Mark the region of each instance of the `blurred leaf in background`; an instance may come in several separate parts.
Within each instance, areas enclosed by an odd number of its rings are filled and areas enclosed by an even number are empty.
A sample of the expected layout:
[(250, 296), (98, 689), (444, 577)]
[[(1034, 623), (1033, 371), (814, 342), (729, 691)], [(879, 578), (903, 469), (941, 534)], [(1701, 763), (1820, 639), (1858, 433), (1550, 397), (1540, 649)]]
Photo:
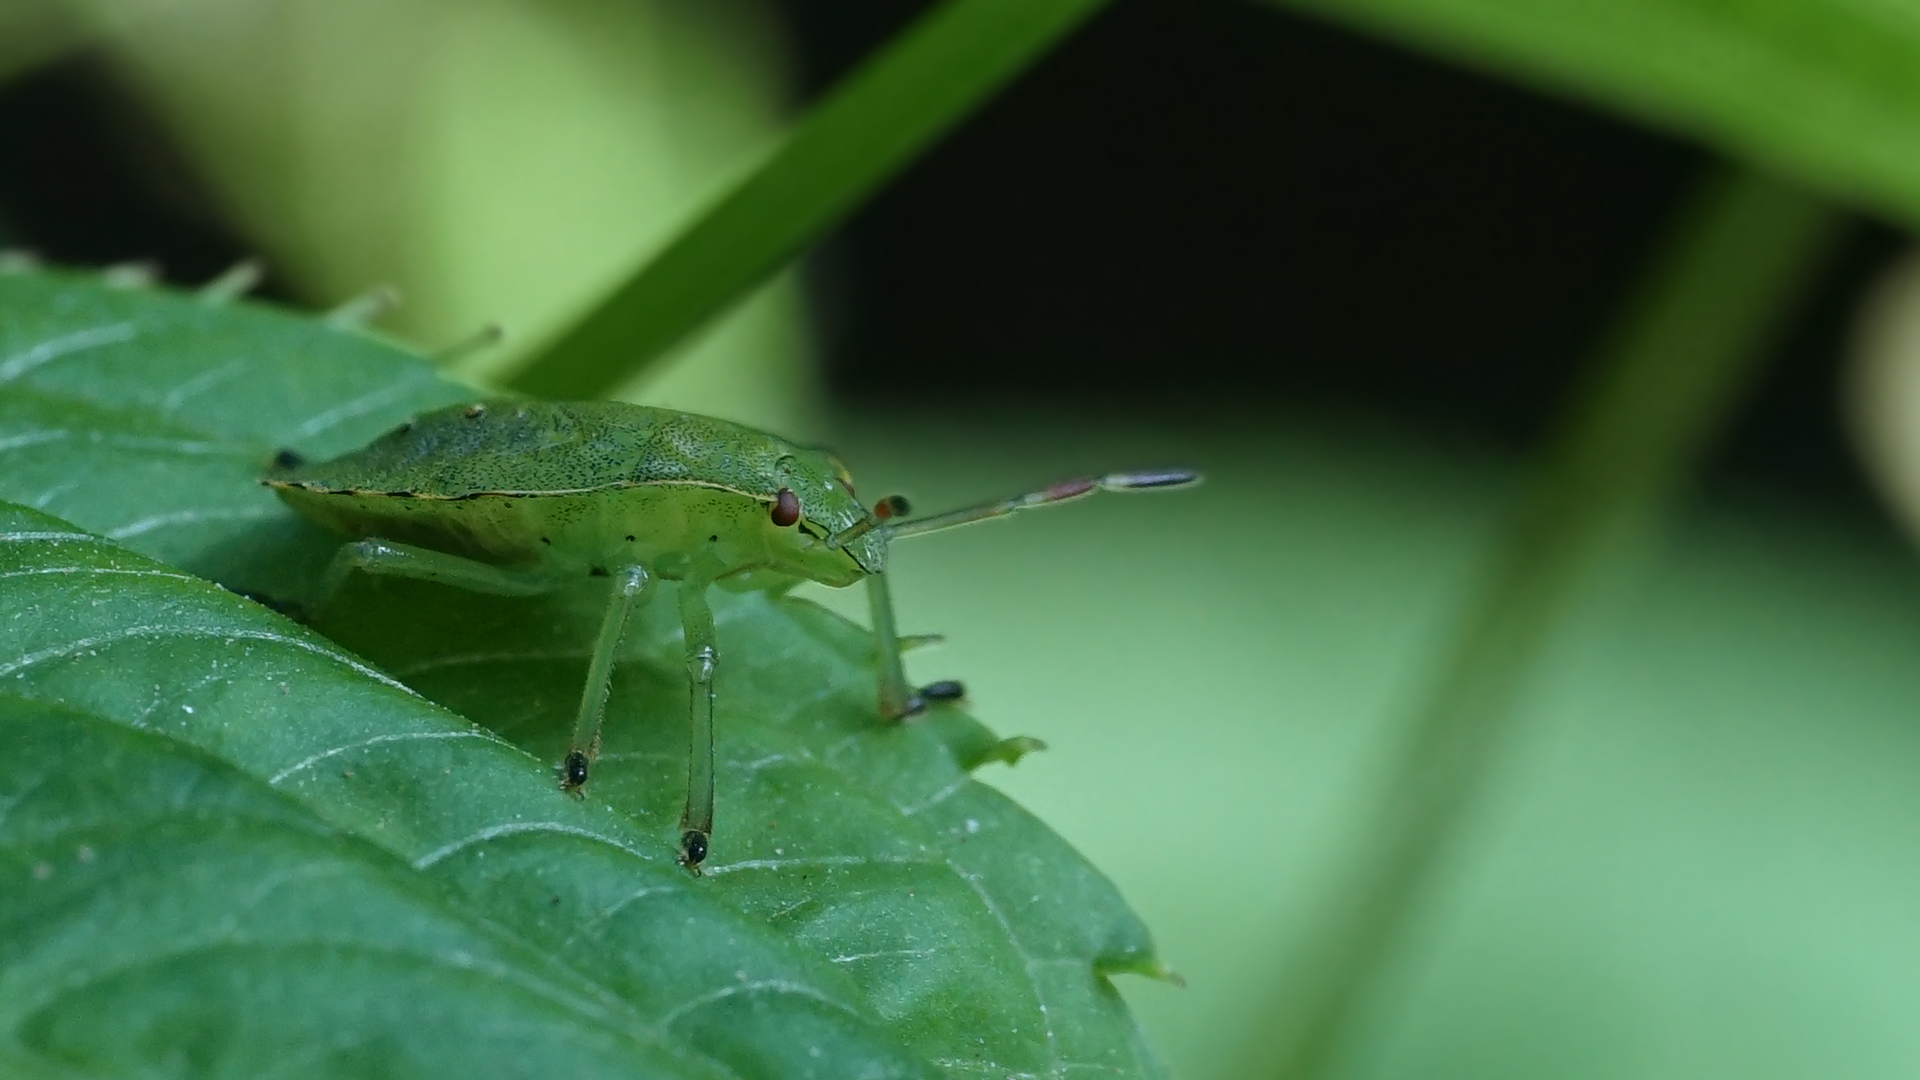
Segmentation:
[(1570, 93), (1653, 126), (1697, 139), (1734, 158), (1760, 165), (1905, 220), (1920, 220), (1920, 145), (1911, 136), (1920, 122), (1920, 25), (1908, 5), (1867, 0), (1608, 0), (1274, 0), (1456, 60), (1559, 93)]
[(84, 21), (70, 0), (13, 0), (0, 7), (0, 80), (54, 59), (83, 44), (88, 38)]
[[(455, 365), (458, 374), (482, 378), (538, 345), (661, 243), (714, 189), (763, 154), (779, 130), (784, 96), (782, 46), (755, 0), (702, 2), (569, 0), (188, 0), (167, 4), (73, 1), (110, 66), (162, 123), (269, 266), (310, 302), (329, 306), (383, 285), (398, 289), (402, 306), (383, 324), (430, 350), (467, 338), (488, 323), (507, 329), (505, 347), (471, 355)], [(784, 278), (622, 395), (799, 433), (817, 429), (814, 370), (795, 293)]]

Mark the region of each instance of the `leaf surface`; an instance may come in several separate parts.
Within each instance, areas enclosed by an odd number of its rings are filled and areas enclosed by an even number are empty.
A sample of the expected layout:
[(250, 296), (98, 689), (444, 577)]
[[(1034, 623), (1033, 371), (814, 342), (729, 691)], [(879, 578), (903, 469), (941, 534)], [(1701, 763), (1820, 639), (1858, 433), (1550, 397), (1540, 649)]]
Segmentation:
[(1042, 825), (968, 773), (1005, 750), (981, 725), (951, 707), (904, 726), (877, 721), (870, 636), (813, 604), (760, 593), (714, 594), (719, 631), (719, 822), (706, 877), (692, 878), (673, 862), (686, 764), (685, 693), (672, 603), (656, 599), (637, 615), (611, 694), (606, 748), (586, 800), (565, 796), (554, 782), (602, 593), (502, 601), (419, 582), (355, 580), (314, 629), (201, 579), (284, 598), (302, 595), (337, 542), (288, 514), (253, 478), (277, 446), (322, 456), (354, 445), (417, 409), (472, 395), (380, 341), (259, 307), (208, 307), (174, 294), (112, 291), (76, 278), (0, 277), (0, 500), (0, 529), (0, 974), (0, 1059), (46, 1075), (483, 1075), (840, 1076), (1161, 1074), (1106, 974), (1158, 970), (1148, 936), (1106, 881)]

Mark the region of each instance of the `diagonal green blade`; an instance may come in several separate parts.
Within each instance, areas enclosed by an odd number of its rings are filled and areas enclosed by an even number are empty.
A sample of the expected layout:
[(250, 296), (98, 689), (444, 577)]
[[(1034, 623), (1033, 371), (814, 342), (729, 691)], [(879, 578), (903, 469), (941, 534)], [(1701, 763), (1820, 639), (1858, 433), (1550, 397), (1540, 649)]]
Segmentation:
[(1105, 0), (949, 0), (881, 51), (807, 115), (773, 156), (739, 183), (513, 380), (514, 389), (552, 398), (599, 397), (635, 374), (757, 286), (845, 216), (911, 159), (1100, 7)]

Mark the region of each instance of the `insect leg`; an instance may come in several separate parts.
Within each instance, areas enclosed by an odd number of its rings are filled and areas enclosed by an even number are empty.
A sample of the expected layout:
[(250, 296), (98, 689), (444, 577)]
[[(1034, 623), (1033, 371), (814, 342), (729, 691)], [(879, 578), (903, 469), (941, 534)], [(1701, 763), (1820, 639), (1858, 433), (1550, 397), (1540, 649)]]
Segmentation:
[(696, 873), (708, 850), (708, 842), (714, 823), (715, 772), (714, 749), (714, 680), (718, 659), (714, 622), (706, 597), (708, 582), (692, 578), (681, 582), (680, 601), (689, 684), (690, 710), (690, 746), (687, 800), (683, 812), (680, 862)]
[(435, 581), (471, 591), (506, 596), (532, 596), (552, 591), (560, 582), (549, 573), (500, 567), (450, 554), (379, 539), (367, 539), (343, 545), (332, 559), (317, 591), (313, 609), (317, 612), (336, 596), (350, 574), (357, 569), (370, 574), (414, 578)]
[(632, 607), (649, 583), (649, 576), (643, 567), (636, 565), (622, 568), (614, 574), (609, 604), (593, 651), (568, 754), (562, 767), (562, 788), (573, 792), (587, 782), (590, 761), (596, 754), (610, 686), (612, 665)]
[(883, 717), (889, 719), (901, 719), (921, 711), (925, 704), (908, 686), (901, 655), (901, 644), (896, 627), (893, 606), (885, 572), (872, 573), (866, 578), (872, 626), (876, 644), (876, 660), (880, 710)]

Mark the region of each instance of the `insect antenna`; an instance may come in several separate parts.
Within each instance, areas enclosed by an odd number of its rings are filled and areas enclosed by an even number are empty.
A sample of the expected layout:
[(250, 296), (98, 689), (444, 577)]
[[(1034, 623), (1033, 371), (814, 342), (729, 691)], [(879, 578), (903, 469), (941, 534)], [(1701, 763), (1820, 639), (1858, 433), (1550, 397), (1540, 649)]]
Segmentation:
[(867, 518), (847, 528), (831, 535), (826, 542), (829, 547), (838, 548), (892, 519), (910, 513), (910, 505), (904, 497), (899, 495), (891, 495), (879, 500)]
[(1095, 478), (1080, 478), (1058, 482), (1042, 489), (997, 502), (990, 503), (887, 526), (890, 538), (901, 538), (921, 535), (1077, 499), (1099, 491), (1132, 491), (1184, 487), (1198, 483), (1201, 478), (1197, 472), (1179, 469), (1114, 473)]

